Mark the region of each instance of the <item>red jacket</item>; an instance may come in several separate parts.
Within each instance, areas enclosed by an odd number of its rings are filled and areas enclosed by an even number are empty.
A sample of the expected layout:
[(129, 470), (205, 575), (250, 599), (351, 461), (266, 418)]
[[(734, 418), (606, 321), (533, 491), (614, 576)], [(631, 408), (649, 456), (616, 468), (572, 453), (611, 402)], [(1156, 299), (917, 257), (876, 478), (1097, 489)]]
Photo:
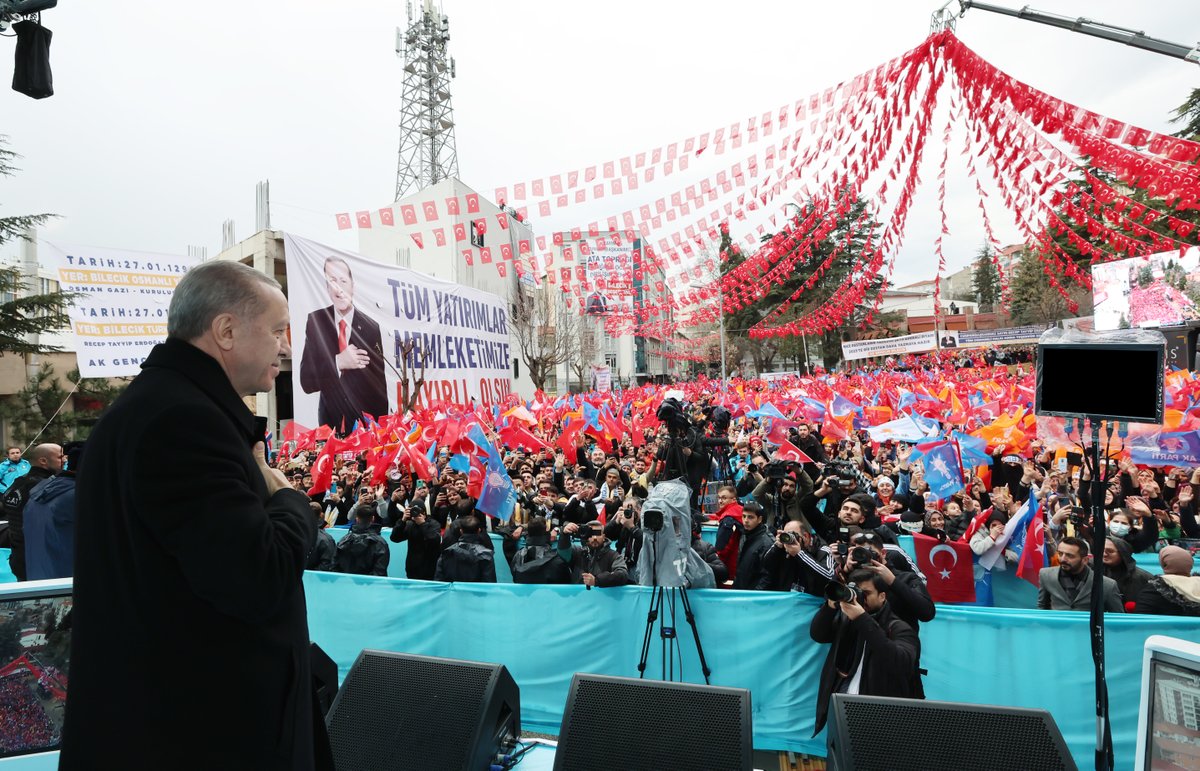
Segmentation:
[[(728, 574), (731, 578), (736, 575), (736, 571), (740, 537), (740, 526), (731, 534), (723, 548), (717, 551), (718, 556), (728, 569)], [(741, 504), (735, 501), (719, 509), (713, 516), (718, 523), (722, 523), (727, 517), (741, 526), (743, 522), (743, 510)]]

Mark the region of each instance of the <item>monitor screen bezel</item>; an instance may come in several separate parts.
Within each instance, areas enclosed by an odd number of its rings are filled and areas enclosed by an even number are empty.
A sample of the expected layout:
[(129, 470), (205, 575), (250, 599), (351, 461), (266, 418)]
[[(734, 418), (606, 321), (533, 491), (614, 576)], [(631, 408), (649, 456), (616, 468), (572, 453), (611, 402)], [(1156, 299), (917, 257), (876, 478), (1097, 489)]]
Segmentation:
[[(31, 600), (66, 598), (73, 598), (73, 582), (69, 579), (47, 579), (49, 580), (0, 584), (0, 602), (15, 602)], [(0, 764), (8, 759), (25, 756), (58, 752), (61, 748), (61, 743), (47, 747), (8, 751), (0, 750)]]
[(1156, 697), (1155, 689), (1157, 668), (1159, 664), (1166, 664), (1191, 671), (1200, 676), (1200, 662), (1195, 660), (1162, 651), (1155, 650), (1148, 661), (1147, 685), (1149, 692), (1144, 716), (1147, 722), (1142, 759), (1144, 763), (1143, 769), (1151, 769), (1152, 753), (1155, 745), (1153, 737)]
[[(1039, 343), (1036, 350), (1034, 414), (1038, 415), (1067, 418), (1089, 417), (1093, 419), (1162, 425), (1165, 415), (1165, 345), (1156, 343)], [(1046, 349), (1061, 350), (1096, 350), (1153, 352), (1156, 356), (1156, 414), (1152, 416), (1121, 414), (1084, 414), (1073, 412), (1044, 409), (1042, 405), (1043, 393), (1043, 354)]]

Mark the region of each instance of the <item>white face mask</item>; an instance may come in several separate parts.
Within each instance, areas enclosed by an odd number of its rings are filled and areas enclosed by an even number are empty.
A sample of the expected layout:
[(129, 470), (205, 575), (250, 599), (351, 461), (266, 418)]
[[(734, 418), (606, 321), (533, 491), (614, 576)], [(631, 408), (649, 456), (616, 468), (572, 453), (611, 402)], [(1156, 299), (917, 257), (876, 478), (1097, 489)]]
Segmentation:
[(919, 534), (923, 528), (923, 522), (909, 522), (901, 521), (900, 525), (902, 529), (911, 534)]
[(1130, 531), (1130, 525), (1123, 523), (1117, 522), (1109, 525), (1109, 530), (1110, 534), (1120, 537), (1128, 535)]

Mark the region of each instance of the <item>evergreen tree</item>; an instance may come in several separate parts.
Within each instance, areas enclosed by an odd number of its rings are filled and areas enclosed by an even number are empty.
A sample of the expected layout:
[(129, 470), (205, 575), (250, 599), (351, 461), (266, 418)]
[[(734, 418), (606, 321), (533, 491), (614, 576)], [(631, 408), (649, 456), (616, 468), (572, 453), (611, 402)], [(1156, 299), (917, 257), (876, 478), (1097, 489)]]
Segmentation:
[[(1077, 314), (1070, 312), (1067, 301), (1050, 283), (1043, 269), (1042, 263), (1034, 250), (1024, 249), (1012, 273), (1010, 309), (1012, 325), (1051, 323)], [(1073, 289), (1072, 298), (1078, 302), (1086, 300), (1081, 289)]]
[(1000, 285), (999, 274), (993, 261), (990, 247), (985, 243), (978, 252), (974, 266), (972, 285), (975, 301), (979, 303), (981, 312), (990, 313), (995, 310), (995, 306), (1000, 297)]
[[(29, 284), (17, 267), (0, 268), (0, 356), (11, 353), (20, 355), (56, 351), (56, 347), (28, 342), (28, 335), (63, 330), (70, 324), (66, 311), (74, 296), (60, 292), (48, 294), (25, 294)], [(0, 246), (17, 238), (27, 238), (27, 233), (44, 223), (54, 215), (44, 214), (20, 215), (0, 218)], [(10, 176), (17, 170), (13, 163), (19, 156), (6, 147), (7, 138), (0, 135), (0, 176)]]
[[(852, 284), (862, 280), (867, 281), (867, 290), (859, 306), (837, 327), (809, 340), (810, 351), (819, 354), (827, 368), (842, 360), (841, 343), (854, 337), (873, 306), (877, 297), (890, 284), (880, 275), (865, 275), (857, 264), (867, 247), (868, 237), (872, 250), (879, 244), (882, 226), (867, 210), (867, 203), (861, 199), (854, 202), (837, 221), (832, 231), (814, 245), (809, 256), (796, 264), (792, 272), (785, 280), (770, 287), (765, 297), (729, 315), (726, 320), (727, 329), (743, 334), (798, 290), (826, 259), (834, 255), (830, 265), (813, 286), (801, 294), (782, 317), (773, 320), (772, 324), (786, 323), (817, 309), (834, 297), (848, 279)], [(780, 340), (771, 338), (755, 340), (739, 336), (739, 344), (748, 347), (759, 372), (767, 371), (780, 350)], [(734, 254), (724, 263), (725, 272), (732, 271), (746, 259), (743, 255)], [(803, 222), (806, 212), (803, 208), (793, 222), (793, 228)], [(809, 233), (795, 233), (789, 230), (800, 244)], [(876, 318), (876, 325), (884, 323), (883, 319)], [(821, 227), (819, 220), (812, 229)], [(869, 262), (869, 255), (862, 260)]]
[(1192, 90), (1187, 99), (1174, 112), (1174, 116), (1169, 120), (1173, 123), (1178, 123), (1182, 121), (1186, 121), (1183, 128), (1173, 136), (1185, 139), (1194, 140), (1200, 139), (1200, 87)]
[(7, 422), (10, 429), (10, 440), (24, 446), (40, 434), (44, 438), (56, 441), (78, 440), (85, 439), (102, 411), (117, 398), (129, 382), (128, 378), (118, 379), (114, 382), (101, 378), (81, 378), (78, 369), (72, 369), (66, 376), (66, 380), (75, 385), (74, 392), (60, 386), (57, 381), (53, 365), (44, 361), (35, 376), (30, 378), (20, 392), (0, 402), (0, 418)]

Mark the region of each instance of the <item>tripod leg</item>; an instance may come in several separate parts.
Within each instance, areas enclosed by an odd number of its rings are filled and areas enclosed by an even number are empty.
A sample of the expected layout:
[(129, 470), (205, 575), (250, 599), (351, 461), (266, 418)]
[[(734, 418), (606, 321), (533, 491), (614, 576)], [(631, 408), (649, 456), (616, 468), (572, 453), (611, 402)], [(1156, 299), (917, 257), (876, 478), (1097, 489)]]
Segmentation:
[(699, 633), (686, 588), (680, 588), (686, 619), (690, 626), (692, 631), (699, 659), (706, 684), (710, 684), (711, 669), (708, 667), (702, 645)]
[(650, 606), (648, 613), (641, 652), (638, 665), (639, 678), (644, 678), (644, 674), (647, 664), (654, 625), (658, 617), (662, 599), (662, 587), (653, 587), (652, 592)]

